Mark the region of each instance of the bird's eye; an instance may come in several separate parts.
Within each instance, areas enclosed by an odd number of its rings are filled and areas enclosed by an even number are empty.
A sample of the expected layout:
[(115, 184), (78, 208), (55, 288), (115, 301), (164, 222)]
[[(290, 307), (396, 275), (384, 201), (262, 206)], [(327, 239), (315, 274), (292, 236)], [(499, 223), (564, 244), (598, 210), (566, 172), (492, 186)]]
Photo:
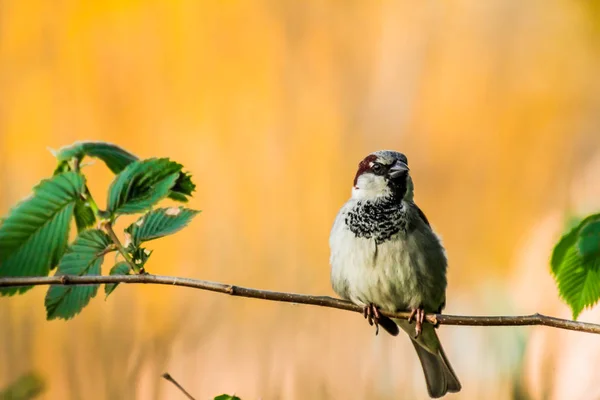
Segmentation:
[(372, 167), (372, 171), (377, 174), (382, 173), (383, 171), (383, 165), (379, 163), (374, 163)]

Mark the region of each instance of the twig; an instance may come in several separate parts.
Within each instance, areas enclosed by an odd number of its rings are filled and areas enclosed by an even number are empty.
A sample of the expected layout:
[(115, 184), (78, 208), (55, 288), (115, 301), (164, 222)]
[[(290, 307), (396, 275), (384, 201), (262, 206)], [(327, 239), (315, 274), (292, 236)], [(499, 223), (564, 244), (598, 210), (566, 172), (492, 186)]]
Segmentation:
[(164, 373), (162, 376), (163, 378), (172, 383), (189, 399), (191, 400), (195, 400), (193, 396), (192, 396), (168, 373)]
[(102, 226), (109, 236), (113, 242), (119, 252), (123, 257), (130, 267), (133, 272), (137, 274), (144, 272), (135, 263), (123, 245), (114, 231), (112, 225), (111, 221), (105, 221)]
[[(237, 296), (283, 302), (314, 305), (363, 313), (363, 307), (354, 304), (347, 301), (327, 296), (318, 296), (262, 290), (208, 281), (186, 278), (145, 274), (141, 275), (85, 276), (75, 276), (67, 275), (47, 277), (0, 277), (0, 287), (7, 287), (60, 284), (68, 285), (127, 283), (132, 284), (141, 283), (180, 286), (222, 293)], [(569, 330), (600, 334), (600, 325), (563, 319), (537, 314), (517, 316), (467, 316), (436, 314), (426, 314), (426, 321), (435, 324), (471, 326), (509, 326), (542, 325)], [(408, 318), (410, 312), (402, 312), (392, 313), (380, 311), (381, 314), (394, 318)]]

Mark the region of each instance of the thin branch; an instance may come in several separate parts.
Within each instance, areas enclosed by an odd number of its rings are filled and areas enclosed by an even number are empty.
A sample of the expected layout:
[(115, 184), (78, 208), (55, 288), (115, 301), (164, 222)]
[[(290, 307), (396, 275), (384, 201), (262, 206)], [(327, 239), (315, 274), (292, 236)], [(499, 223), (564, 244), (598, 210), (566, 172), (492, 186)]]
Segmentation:
[(107, 233), (119, 252), (123, 257), (130, 267), (130, 268), (134, 273), (138, 273), (144, 272), (136, 264), (120, 241), (118, 237), (114, 231), (112, 226), (112, 222), (107, 221), (102, 224), (102, 226)]
[(188, 392), (168, 373), (164, 373), (162, 376), (163, 378), (172, 383), (190, 400), (195, 400), (193, 396)]
[[(208, 281), (186, 278), (145, 274), (141, 275), (85, 276), (73, 276), (69, 275), (46, 277), (0, 277), (0, 287), (7, 287), (60, 284), (68, 285), (126, 283), (133, 284), (155, 284), (180, 286), (222, 293), (237, 296), (274, 301), (313, 305), (362, 313), (364, 308), (347, 301), (327, 296), (319, 296), (262, 290)], [(470, 326), (509, 326), (542, 325), (569, 330), (600, 334), (600, 325), (563, 319), (537, 314), (517, 316), (467, 316), (436, 314), (427, 314), (426, 318), (429, 323), (436, 324)], [(384, 315), (394, 318), (408, 318), (410, 312), (403, 312), (391, 313), (380, 311)]]

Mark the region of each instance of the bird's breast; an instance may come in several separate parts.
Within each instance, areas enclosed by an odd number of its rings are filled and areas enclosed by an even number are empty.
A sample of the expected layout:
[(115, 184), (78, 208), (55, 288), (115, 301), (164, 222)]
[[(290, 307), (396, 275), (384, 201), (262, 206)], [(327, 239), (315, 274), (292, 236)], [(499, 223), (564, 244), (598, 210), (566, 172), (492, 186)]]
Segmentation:
[(410, 253), (405, 238), (406, 234), (399, 232), (392, 236), (386, 241), (378, 243), (377, 239), (358, 236), (343, 223), (335, 225), (330, 239), (331, 251), (331, 277), (333, 288), (340, 296), (358, 304), (366, 304), (373, 303), (384, 309), (391, 311), (401, 308), (405, 308), (412, 302), (411, 293), (415, 292), (417, 284), (417, 278), (410, 266)]

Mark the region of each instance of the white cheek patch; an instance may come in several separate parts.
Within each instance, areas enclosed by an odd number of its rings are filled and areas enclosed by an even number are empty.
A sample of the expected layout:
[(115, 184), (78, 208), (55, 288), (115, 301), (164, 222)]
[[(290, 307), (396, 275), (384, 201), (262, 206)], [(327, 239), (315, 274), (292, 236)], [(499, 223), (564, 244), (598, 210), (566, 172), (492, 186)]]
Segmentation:
[(356, 186), (353, 187), (352, 194), (353, 198), (362, 199), (372, 199), (384, 196), (389, 196), (391, 192), (384, 177), (368, 173), (366, 173), (359, 176), (357, 180)]

